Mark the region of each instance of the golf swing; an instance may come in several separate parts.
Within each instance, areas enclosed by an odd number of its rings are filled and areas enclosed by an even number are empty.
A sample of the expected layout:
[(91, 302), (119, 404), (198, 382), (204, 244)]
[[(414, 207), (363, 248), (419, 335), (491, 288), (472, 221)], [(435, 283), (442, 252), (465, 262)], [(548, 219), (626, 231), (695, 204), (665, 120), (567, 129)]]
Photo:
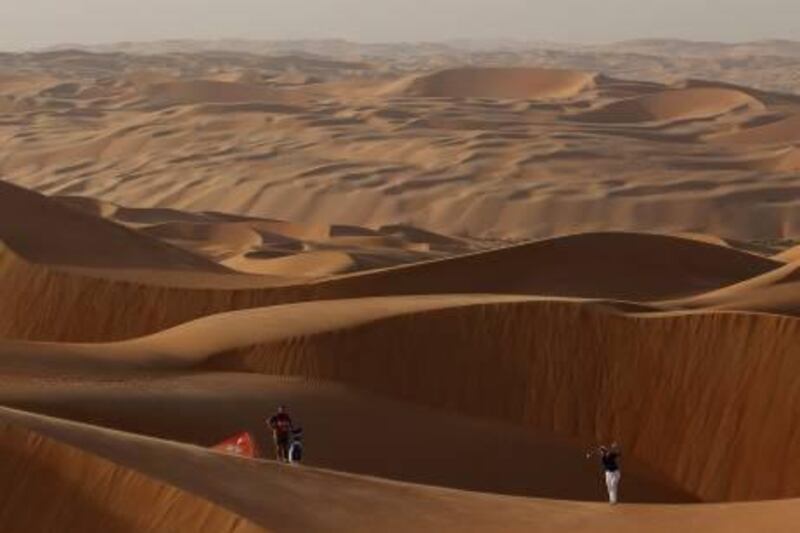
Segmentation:
[(600, 457), (602, 467), (604, 472), (606, 485), (610, 504), (616, 504), (618, 500), (618, 488), (621, 477), (621, 473), (619, 465), (619, 459), (621, 455), (618, 444), (615, 442), (609, 447), (602, 445), (587, 452), (586, 457), (588, 459), (595, 455)]

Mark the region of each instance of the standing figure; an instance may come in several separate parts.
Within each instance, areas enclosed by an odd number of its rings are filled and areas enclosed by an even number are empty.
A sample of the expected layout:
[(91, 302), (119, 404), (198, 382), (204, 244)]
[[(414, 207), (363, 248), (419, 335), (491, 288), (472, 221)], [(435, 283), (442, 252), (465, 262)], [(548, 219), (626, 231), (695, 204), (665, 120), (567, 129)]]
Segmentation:
[(268, 422), (273, 434), (276, 450), (277, 460), (283, 462), (288, 462), (289, 458), (289, 448), (291, 441), (291, 435), (293, 428), (292, 420), (288, 413), (285, 406), (281, 404), (278, 408), (277, 413), (270, 418)]
[(621, 454), (618, 444), (615, 441), (610, 447), (600, 446), (598, 448), (587, 453), (586, 457), (589, 458), (594, 455), (598, 455), (600, 457), (608, 493), (609, 503), (613, 505), (618, 502), (618, 489), (621, 476), (619, 461)]

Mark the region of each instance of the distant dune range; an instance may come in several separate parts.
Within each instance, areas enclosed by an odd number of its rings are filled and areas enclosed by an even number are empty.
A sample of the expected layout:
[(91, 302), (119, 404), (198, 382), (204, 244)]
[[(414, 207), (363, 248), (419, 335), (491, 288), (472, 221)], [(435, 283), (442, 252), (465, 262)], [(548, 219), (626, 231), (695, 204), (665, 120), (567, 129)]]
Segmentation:
[[(4, 179), (48, 194), (87, 197), (125, 206), (223, 212), (250, 217), (299, 221), (309, 225), (370, 227), (405, 225), (466, 239), (522, 240), (593, 231), (701, 232), (744, 241), (779, 241), (798, 238), (798, 133), (799, 97), (713, 81), (636, 81), (585, 70), (536, 67), (448, 66), (434, 71), (420, 64), (417, 70), (392, 62), (382, 65), (329, 63), (309, 58), (260, 58), (232, 54), (176, 57), (109, 55), (66, 51), (5, 57), (0, 63), (0, 140), (6, 148), (0, 167)], [(354, 268), (345, 257), (328, 254), (332, 273)], [(234, 267), (268, 275), (244, 257), (231, 262)]]
[[(795, 119), (800, 113), (796, 97), (719, 82), (640, 82), (583, 70), (456, 64), (439, 56), (372, 63), (297, 56), (274, 58), (230, 52), (141, 56), (57, 51), (0, 58), (0, 258), (0, 521), (25, 532), (102, 527), (109, 531), (599, 531), (791, 531), (800, 510), (800, 499), (797, 402), (800, 301)], [(273, 446), (263, 418), (284, 402), (307, 431), (306, 465), (294, 468), (272, 462)], [(608, 508), (596, 462), (583, 459), (586, 445), (615, 440), (624, 446), (623, 505)], [(247, 461), (206, 448), (245, 429), (252, 433), (263, 458)]]

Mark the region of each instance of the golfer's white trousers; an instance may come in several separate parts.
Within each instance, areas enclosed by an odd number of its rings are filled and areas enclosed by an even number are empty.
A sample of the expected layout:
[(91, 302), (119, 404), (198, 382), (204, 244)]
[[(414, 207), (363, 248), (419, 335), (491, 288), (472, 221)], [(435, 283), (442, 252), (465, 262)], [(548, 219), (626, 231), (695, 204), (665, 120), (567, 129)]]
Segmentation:
[(607, 471), (605, 473), (605, 477), (609, 498), (609, 502), (613, 504), (617, 503), (618, 495), (618, 488), (621, 476), (621, 472), (618, 470), (613, 472)]

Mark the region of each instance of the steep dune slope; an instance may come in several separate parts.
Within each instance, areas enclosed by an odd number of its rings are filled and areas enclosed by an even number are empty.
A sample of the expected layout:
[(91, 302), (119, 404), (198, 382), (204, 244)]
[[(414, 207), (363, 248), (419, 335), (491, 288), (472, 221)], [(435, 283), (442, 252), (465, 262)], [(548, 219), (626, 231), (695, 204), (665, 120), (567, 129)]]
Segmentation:
[[(668, 533), (691, 525), (699, 531), (720, 533), (743, 528), (762, 531), (788, 532), (787, 523), (793, 524), (800, 516), (797, 500), (748, 504), (688, 506), (623, 505), (611, 510), (604, 504), (599, 504), (516, 498), (411, 485), (308, 468), (287, 468), (273, 463), (253, 463), (188, 446), (70, 423), (2, 408), (3, 426), (27, 439), (38, 440), (59, 451), (65, 450), (90, 464), (110, 465), (119, 471), (136, 472), (155, 478), (218, 503), (263, 528), (291, 532), (322, 531), (484, 531), (495, 530), (545, 533), (557, 530), (600, 533), (609, 532), (633, 533), (641, 531), (641, 524), (646, 523), (649, 531)], [(181, 500), (170, 500), (172, 515), (190, 512), (194, 521), (213, 520), (215, 516), (199, 513), (196, 507)], [(37, 513), (36, 519), (23, 524), (36, 530), (47, 531), (49, 514)], [(27, 450), (25, 461), (34, 468), (41, 464), (42, 458)], [(260, 531), (258, 527), (240, 521), (232, 531)], [(164, 521), (165, 531), (180, 525), (176, 522)], [(135, 526), (109, 530), (114, 531), (135, 531)], [(237, 479), (236, 483), (218, 483), (222, 479)], [(315, 512), (295, 512), (311, 508)], [(80, 473), (91, 475), (91, 468)]]
[(755, 314), (704, 313), (640, 316), (610, 312), (605, 305), (581, 302), (475, 295), (390, 298), (313, 302), (243, 311), (205, 318), (152, 336), (118, 344), (72, 345), (4, 343), (4, 360), (18, 371), (33, 372), (37, 367), (64, 372), (74, 371), (76, 363), (83, 372), (181, 370), (196, 368), (288, 375), (339, 382), (384, 395), (469, 415), (515, 423), (577, 442), (617, 439), (625, 445), (626, 453), (678, 487), (705, 501), (781, 498), (800, 495), (800, 463), (792, 452), (797, 443), (792, 429), (799, 422), (793, 400), (800, 373), (796, 356), (800, 333), (799, 319)]
[(725, 280), (742, 280), (768, 271), (780, 265), (774, 261), (728, 248), (693, 240), (661, 235), (617, 233), (598, 233), (567, 236), (415, 265), (340, 278), (326, 285), (342, 295), (371, 295), (380, 286), (384, 294), (474, 293), (510, 293), (646, 301), (658, 299), (667, 294), (688, 294), (725, 284)]
[(787, 497), (800, 494), (797, 472), (800, 466), (792, 451), (797, 442), (791, 430), (798, 422), (792, 399), (798, 383), (796, 347), (800, 337), (800, 322), (790, 318), (742, 314), (693, 314), (645, 318), (611, 314), (569, 302), (489, 303), (480, 306), (459, 307), (395, 317), (333, 332), (289, 339), (280, 343), (218, 356), (215, 366), (334, 380), (410, 400), (469, 414), (512, 421), (586, 442), (616, 438), (625, 444), (630, 453), (681, 487), (705, 501)]
[(219, 506), (197, 496), (131, 469), (33, 432), (9, 419), (8, 411), (4, 410), (0, 426), (0, 492), (3, 496), (0, 506), (0, 522), (4, 531), (50, 532), (55, 531), (105, 531), (117, 533), (140, 531), (166, 532), (198, 530), (237, 533), (254, 533), (263, 529)]
[(167, 270), (190, 270), (200, 272), (223, 273), (228, 270), (205, 259), (100, 218), (70, 209), (41, 195), (0, 180), (0, 241), (31, 262), (65, 267), (72, 266), (103, 268), (150, 269)]
[[(105, 376), (62, 376), (57, 368), (41, 368), (36, 377), (18, 375), (12, 380), (0, 377), (0, 405), (208, 447), (244, 430), (253, 434), (260, 457), (274, 458), (273, 440), (264, 419), (276, 405), (288, 404), (294, 421), (305, 428), (305, 465), (416, 483), (502, 494), (602, 502), (604, 495), (598, 479), (596, 461), (584, 461), (582, 448), (564, 440), (520, 426), (489, 420), (481, 420), (360, 392), (340, 385), (269, 376), (234, 373), (210, 373), (154, 374), (143, 376), (117, 374), (112, 382)], [(693, 500), (632, 460), (626, 460), (625, 500), (629, 502), (687, 502)], [(0, 355), (0, 376), (9, 370)]]

